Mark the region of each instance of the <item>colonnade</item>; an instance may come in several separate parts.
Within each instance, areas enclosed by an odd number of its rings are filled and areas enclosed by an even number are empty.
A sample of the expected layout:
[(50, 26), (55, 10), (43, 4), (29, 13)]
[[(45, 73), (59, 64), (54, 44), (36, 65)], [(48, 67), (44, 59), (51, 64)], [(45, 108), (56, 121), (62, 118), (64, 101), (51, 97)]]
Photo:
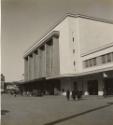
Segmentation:
[(53, 75), (57, 75), (59, 72), (59, 36), (57, 35), (53, 35), (53, 36), (44, 42), (28, 55), (25, 57), (24, 58), (24, 68), (25, 66), (24, 72), (25, 80), (27, 81), (40, 78), (48, 76), (48, 77)]

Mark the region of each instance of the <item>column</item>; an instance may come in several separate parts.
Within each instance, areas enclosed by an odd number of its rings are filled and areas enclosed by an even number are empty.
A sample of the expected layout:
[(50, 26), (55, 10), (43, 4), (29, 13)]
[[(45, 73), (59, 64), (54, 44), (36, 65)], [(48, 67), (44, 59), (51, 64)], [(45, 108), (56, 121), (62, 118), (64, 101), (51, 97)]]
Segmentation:
[(36, 53), (34, 51), (32, 61), (32, 71), (33, 75), (32, 73), (32, 79), (35, 79), (35, 73), (36, 75), (35, 71), (36, 59)]
[(102, 75), (99, 75), (98, 78), (98, 94), (99, 96), (103, 96), (104, 94), (104, 78), (103, 80)]
[(28, 56), (28, 81), (30, 78), (30, 56)]
[(34, 73), (33, 77), (35, 80), (36, 76), (37, 65), (36, 62), (37, 64), (36, 60), (37, 52), (36, 50), (33, 54), (33, 59), (34, 67), (33, 65)]
[(28, 57), (27, 57), (25, 58), (24, 59), (24, 78), (26, 82), (28, 79)]
[(32, 53), (31, 60), (31, 79), (34, 79), (34, 53)]
[(50, 40), (46, 43), (45, 47), (46, 51), (46, 75), (49, 76), (52, 74), (52, 55), (53, 53), (52, 52), (53, 48), (52, 50), (53, 46), (53, 42), (54, 41)]
[(28, 77), (30, 81), (32, 78), (32, 55), (29, 55), (28, 58)]
[(41, 69), (40, 64), (40, 49), (37, 49), (36, 62), (36, 77), (39, 78), (40, 76)]
[(59, 54), (59, 37), (57, 36), (53, 36), (52, 40), (53, 40), (52, 54), (52, 75), (58, 75), (59, 73), (60, 68), (60, 64), (59, 57), (60, 59)]
[(84, 90), (84, 94), (85, 96), (89, 95), (88, 91), (88, 87), (87, 80), (84, 79), (83, 82)]
[(40, 70), (40, 77), (45, 77), (45, 73), (46, 69), (45, 66), (46, 68), (45, 64), (46, 66), (45, 59), (46, 61), (45, 56), (45, 45), (42, 45), (39, 50), (40, 64), (40, 68), (39, 66)]

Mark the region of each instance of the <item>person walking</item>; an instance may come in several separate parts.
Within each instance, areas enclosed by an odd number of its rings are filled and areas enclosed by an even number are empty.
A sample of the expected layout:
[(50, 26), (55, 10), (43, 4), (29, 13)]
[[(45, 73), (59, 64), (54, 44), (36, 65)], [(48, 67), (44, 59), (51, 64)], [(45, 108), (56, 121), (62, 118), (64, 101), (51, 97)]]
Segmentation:
[(66, 94), (67, 100), (71, 99), (70, 98), (70, 91), (68, 90), (67, 89)]
[(14, 97), (18, 96), (17, 95), (17, 92), (15, 90), (14, 92)]

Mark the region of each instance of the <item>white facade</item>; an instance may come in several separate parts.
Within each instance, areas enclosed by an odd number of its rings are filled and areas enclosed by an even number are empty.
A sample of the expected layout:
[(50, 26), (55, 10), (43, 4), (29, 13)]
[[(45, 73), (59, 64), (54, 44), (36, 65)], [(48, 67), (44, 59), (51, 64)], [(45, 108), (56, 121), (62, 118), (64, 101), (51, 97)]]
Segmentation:
[[(24, 58), (28, 57), (29, 60), (30, 56), (28, 55), (34, 54), (34, 50), (35, 51), (42, 45), (45, 47), (44, 51), (45, 55), (43, 56), (45, 59), (45, 64), (42, 66), (46, 65), (45, 68), (45, 76), (44, 74), (45, 79), (60, 79), (61, 83), (61, 89), (73, 89), (73, 82), (77, 82), (77, 84), (78, 88), (83, 90), (85, 95), (88, 95), (88, 91), (87, 82), (93, 80), (97, 80), (98, 88), (98, 95), (103, 95), (103, 90), (104, 86), (102, 73), (107, 72), (107, 74), (110, 70), (110, 78), (113, 79), (113, 22), (111, 22), (104, 20), (97, 19), (90, 17), (78, 15), (68, 15), (59, 23), (53, 28), (38, 42), (32, 47), (24, 54)], [(47, 46), (49, 47), (48, 43), (46, 43), (50, 38), (54, 39), (54, 32), (58, 32), (58, 38), (56, 38), (56, 41), (53, 41), (53, 50), (51, 50), (54, 54), (54, 56), (59, 56), (57, 61), (59, 66), (54, 65), (52, 68), (56, 70), (59, 67), (59, 69), (56, 73), (52, 72), (54, 73), (48, 75), (46, 71), (48, 67), (46, 67), (47, 60), (46, 59), (48, 55), (47, 54), (47, 50), (49, 53)], [(27, 63), (30, 63), (28, 67), (29, 70), (30, 68), (31, 77), (34, 78), (33, 76), (35, 71), (32, 67), (33, 65), (29, 62), (32, 62), (33, 64), (33, 60), (31, 60)], [(54, 52), (56, 42), (57, 42), (58, 49), (58, 53), (57, 51)], [(27, 71), (26, 74), (30, 74)], [(69, 77), (67, 78), (65, 80), (65, 77)], [(41, 78), (39, 77), (37, 76), (37, 78)], [(90, 86), (90, 82), (88, 85)], [(27, 79), (30, 80), (30, 78)], [(32, 65), (31, 67), (29, 66)]]

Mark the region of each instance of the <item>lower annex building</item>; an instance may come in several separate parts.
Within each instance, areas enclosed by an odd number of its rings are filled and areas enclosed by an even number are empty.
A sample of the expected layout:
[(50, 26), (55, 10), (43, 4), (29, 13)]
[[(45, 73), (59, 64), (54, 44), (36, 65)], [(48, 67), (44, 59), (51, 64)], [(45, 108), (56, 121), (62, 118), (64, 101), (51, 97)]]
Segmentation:
[(90, 17), (83, 15), (78, 14), (76, 15), (72, 14), (68, 14), (60, 20), (56, 25), (51, 28), (51, 30), (36, 43), (30, 48), (26, 51), (24, 55), (25, 69), (24, 75), (26, 79), (22, 85), (23, 89), (27, 91), (40, 90), (46, 91), (50, 94), (54, 94), (55, 89), (65, 94), (66, 90), (68, 89), (70, 90), (77, 89), (82, 91), (83, 95), (97, 95), (102, 96), (106, 91), (106, 94), (111, 95), (113, 94), (113, 22), (107, 20)]

